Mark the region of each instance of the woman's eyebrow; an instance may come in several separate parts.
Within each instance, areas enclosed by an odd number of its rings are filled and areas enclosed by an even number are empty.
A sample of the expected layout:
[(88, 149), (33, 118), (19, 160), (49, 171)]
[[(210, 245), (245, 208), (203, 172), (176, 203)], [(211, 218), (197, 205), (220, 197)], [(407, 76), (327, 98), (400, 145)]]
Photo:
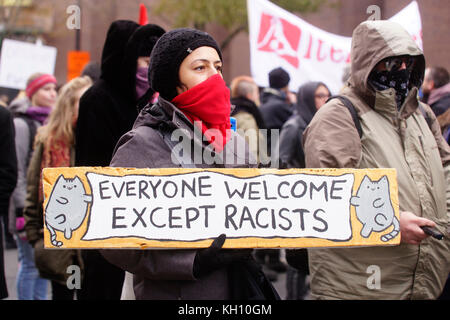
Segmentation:
[[(195, 63), (200, 62), (208, 63), (211, 61), (207, 59), (197, 59), (193, 61), (192, 60), (191, 65)], [(220, 60), (216, 60), (218, 61), (213, 62), (213, 64), (222, 63), (222, 61)]]

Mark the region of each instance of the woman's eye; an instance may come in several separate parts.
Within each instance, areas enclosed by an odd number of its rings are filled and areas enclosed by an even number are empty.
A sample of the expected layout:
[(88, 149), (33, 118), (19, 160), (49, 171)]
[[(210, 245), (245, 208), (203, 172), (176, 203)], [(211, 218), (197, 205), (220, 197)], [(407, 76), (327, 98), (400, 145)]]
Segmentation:
[(216, 66), (216, 70), (220, 72), (222, 72), (222, 66)]
[(200, 71), (204, 70), (205, 67), (203, 66), (198, 66), (194, 68), (196, 69), (194, 70)]

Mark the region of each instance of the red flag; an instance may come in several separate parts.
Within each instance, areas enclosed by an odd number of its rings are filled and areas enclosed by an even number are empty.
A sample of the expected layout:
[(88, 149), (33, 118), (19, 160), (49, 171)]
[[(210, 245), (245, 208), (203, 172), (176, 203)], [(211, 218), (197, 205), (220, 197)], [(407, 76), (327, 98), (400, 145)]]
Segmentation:
[(147, 10), (144, 4), (141, 3), (140, 6), (139, 23), (140, 25), (144, 25), (148, 24), (148, 19)]

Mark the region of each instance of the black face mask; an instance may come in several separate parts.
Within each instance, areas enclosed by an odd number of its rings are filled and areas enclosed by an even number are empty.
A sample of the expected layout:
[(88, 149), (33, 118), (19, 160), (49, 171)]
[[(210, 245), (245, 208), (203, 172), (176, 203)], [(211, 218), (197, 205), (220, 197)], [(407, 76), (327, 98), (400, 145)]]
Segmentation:
[(396, 104), (399, 109), (403, 103), (409, 92), (409, 87), (410, 75), (411, 73), (409, 69), (402, 69), (404, 70), (386, 71), (378, 71), (374, 70), (371, 74), (369, 78), (370, 82), (376, 90), (382, 91), (391, 88), (395, 89), (396, 93)]

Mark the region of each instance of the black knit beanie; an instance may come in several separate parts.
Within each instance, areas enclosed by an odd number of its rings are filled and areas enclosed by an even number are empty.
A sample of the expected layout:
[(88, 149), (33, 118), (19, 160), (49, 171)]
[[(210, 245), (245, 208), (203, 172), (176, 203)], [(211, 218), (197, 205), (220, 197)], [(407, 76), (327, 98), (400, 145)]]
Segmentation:
[(290, 78), (289, 74), (282, 68), (280, 66), (279, 68), (273, 69), (269, 74), (269, 85), (271, 88), (280, 89), (285, 87), (289, 84)]
[(216, 41), (206, 32), (188, 28), (173, 29), (161, 36), (154, 47), (150, 57), (150, 63), (148, 77), (149, 83), (151, 88), (156, 91), (165, 99), (171, 101), (177, 94), (176, 88), (179, 83), (179, 68), (184, 59), (193, 51), (199, 47), (206, 46), (214, 48), (222, 61), (222, 54)]

